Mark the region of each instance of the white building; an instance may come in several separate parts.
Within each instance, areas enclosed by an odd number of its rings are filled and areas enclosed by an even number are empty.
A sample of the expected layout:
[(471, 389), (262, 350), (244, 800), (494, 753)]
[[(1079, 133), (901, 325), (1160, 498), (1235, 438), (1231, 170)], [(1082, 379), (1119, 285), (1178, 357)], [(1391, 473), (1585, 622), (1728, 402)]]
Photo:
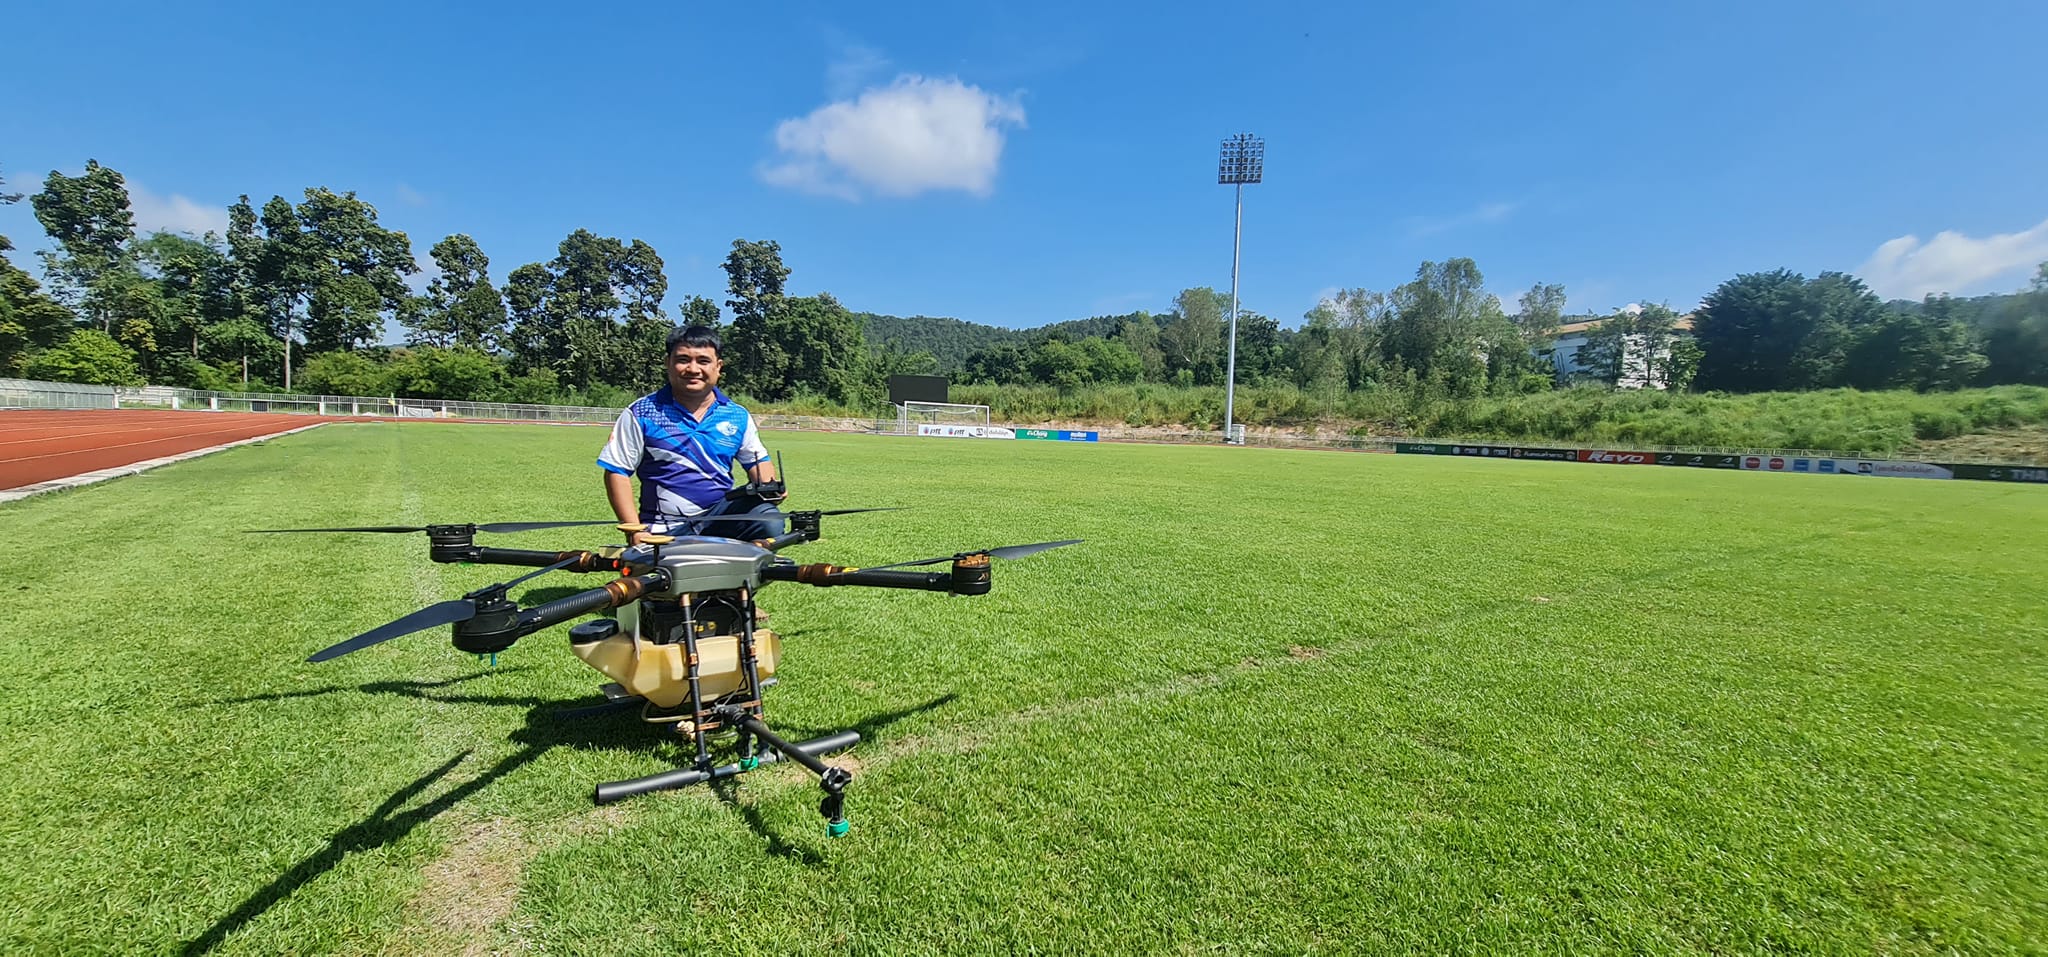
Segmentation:
[[(1580, 360), (1580, 352), (1590, 340), (1589, 331), (1605, 318), (1560, 324), (1549, 348), (1536, 350), (1537, 357), (1549, 359), (1560, 382), (1570, 382), (1590, 370)], [(1652, 365), (1669, 358), (1669, 346), (1653, 350), (1645, 349), (1642, 335), (1625, 336), (1620, 376), (1616, 384), (1617, 388), (1668, 388), (1667, 377)], [(1678, 317), (1674, 331), (1680, 335), (1689, 334), (1692, 326), (1692, 315)]]

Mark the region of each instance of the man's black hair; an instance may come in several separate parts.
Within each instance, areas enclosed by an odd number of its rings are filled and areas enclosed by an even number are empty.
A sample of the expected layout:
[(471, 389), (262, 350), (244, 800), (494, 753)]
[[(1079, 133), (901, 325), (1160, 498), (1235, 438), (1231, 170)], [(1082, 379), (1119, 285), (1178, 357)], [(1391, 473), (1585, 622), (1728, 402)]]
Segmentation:
[(680, 346), (695, 348), (710, 348), (722, 358), (721, 343), (715, 330), (710, 327), (699, 324), (675, 329), (667, 336), (664, 356), (671, 355)]

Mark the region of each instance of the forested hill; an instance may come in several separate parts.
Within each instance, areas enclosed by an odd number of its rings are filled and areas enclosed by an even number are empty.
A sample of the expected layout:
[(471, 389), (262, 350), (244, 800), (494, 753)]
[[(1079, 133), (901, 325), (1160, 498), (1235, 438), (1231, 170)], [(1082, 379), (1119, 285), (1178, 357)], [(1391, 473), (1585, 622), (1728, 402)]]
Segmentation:
[(1114, 338), (1127, 320), (1142, 320), (1158, 326), (1171, 316), (1136, 313), (1064, 321), (1025, 329), (1009, 329), (951, 318), (921, 316), (901, 317), (870, 313), (855, 314), (864, 325), (866, 341), (872, 350), (906, 353), (929, 352), (937, 359), (940, 374), (959, 372), (970, 354), (1004, 342), (1028, 346), (1054, 336), (1077, 341), (1091, 337)]

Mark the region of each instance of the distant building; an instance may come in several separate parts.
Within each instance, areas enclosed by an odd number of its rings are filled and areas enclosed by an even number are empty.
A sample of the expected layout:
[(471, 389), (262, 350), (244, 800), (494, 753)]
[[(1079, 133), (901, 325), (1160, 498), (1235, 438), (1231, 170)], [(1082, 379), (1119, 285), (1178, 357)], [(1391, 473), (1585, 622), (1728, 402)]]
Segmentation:
[[(1590, 371), (1580, 360), (1580, 351), (1590, 340), (1589, 329), (1604, 321), (1606, 317), (1564, 323), (1559, 326), (1548, 348), (1534, 350), (1535, 354), (1550, 361), (1560, 382), (1574, 381)], [(1626, 338), (1617, 388), (1668, 388), (1668, 383), (1663, 376), (1655, 374), (1653, 363), (1669, 358), (1668, 347), (1652, 351), (1643, 347), (1643, 336), (1631, 335)], [(1680, 336), (1689, 336), (1694, 317), (1688, 314), (1677, 318), (1674, 331)]]

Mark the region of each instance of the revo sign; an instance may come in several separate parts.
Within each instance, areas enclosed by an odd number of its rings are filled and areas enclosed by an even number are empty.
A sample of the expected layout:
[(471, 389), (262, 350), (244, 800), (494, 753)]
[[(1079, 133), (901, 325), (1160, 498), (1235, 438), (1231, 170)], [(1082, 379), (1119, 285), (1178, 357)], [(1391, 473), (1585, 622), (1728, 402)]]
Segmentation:
[(1647, 465), (1655, 463), (1655, 454), (1646, 452), (1632, 452), (1577, 449), (1577, 461), (1584, 462), (1615, 464), (1636, 464)]

